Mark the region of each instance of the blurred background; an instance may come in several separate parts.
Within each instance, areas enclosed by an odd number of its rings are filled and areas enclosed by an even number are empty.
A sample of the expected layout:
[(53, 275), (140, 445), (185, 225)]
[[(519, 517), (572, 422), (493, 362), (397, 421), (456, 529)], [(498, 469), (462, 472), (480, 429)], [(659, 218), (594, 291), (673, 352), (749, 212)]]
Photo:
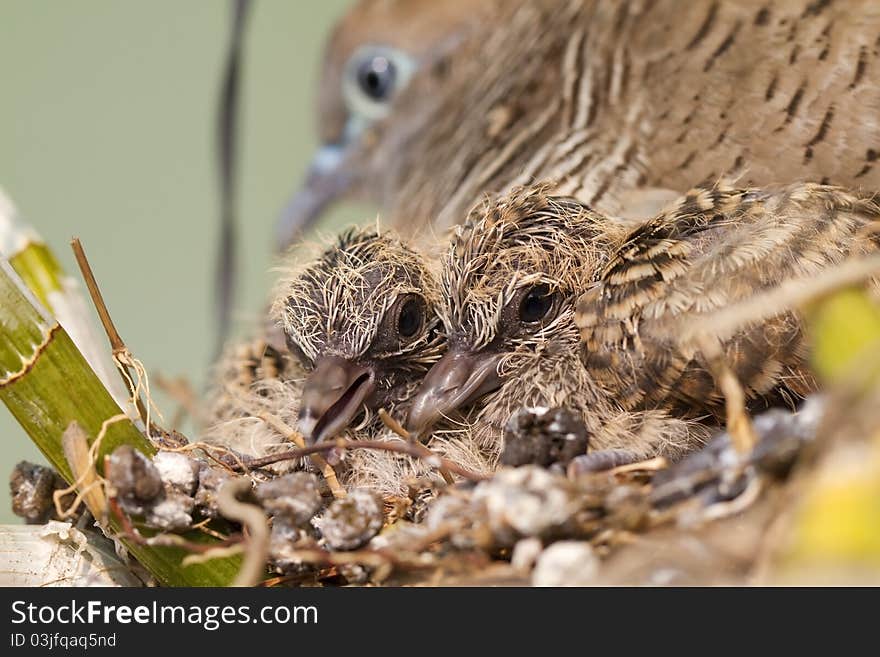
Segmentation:
[[(68, 273), (79, 276), (68, 243), (73, 235), (81, 238), (120, 334), (152, 375), (186, 376), (197, 389), (202, 385), (213, 347), (212, 307), (214, 259), (219, 231), (214, 143), (215, 104), (230, 21), (229, 2), (181, 2), (177, 0), (82, 0), (72, 4), (42, 0), (4, 0), (0, 5), (0, 185), (61, 259)], [(240, 142), (240, 283), (236, 317), (239, 331), (264, 303), (271, 281), (272, 228), (277, 215), (304, 172), (315, 143), (313, 107), (323, 40), (351, 1), (291, 2), (284, 0), (256, 0), (247, 26)], [(5, 479), (17, 460), (44, 461), (4, 407), (0, 409), (0, 469)], [(371, 217), (367, 208), (337, 207), (328, 218), (333, 225), (360, 222)], [(8, 486), (2, 485), (0, 522), (17, 522), (10, 510)], [(161, 409), (168, 420), (177, 406), (159, 398)]]

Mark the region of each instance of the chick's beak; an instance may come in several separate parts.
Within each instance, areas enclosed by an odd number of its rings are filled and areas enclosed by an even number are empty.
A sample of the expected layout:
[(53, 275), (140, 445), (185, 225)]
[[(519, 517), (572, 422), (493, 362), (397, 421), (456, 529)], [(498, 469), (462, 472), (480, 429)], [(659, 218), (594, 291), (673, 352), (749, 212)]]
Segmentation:
[(349, 148), (348, 142), (341, 142), (337, 144), (324, 144), (315, 154), (310, 165), (304, 181), (285, 207), (276, 226), (276, 245), (279, 251), (286, 249), (320, 218), (323, 211), (334, 201), (348, 192), (351, 187), (352, 177), (346, 170), (344, 164)]
[(407, 429), (416, 439), (425, 440), (430, 433), (431, 427), (440, 419), (448, 416), (453, 412), (470, 404), (482, 396), (499, 388), (502, 382), (497, 370), (501, 355), (496, 353), (472, 353), (456, 351), (449, 351), (430, 370), (415, 394), (407, 418)]
[(307, 377), (302, 394), (298, 425), (307, 442), (314, 443), (335, 436), (348, 427), (375, 391), (375, 373), (368, 367), (356, 364), (339, 357), (334, 356), (318, 358), (314, 369)]

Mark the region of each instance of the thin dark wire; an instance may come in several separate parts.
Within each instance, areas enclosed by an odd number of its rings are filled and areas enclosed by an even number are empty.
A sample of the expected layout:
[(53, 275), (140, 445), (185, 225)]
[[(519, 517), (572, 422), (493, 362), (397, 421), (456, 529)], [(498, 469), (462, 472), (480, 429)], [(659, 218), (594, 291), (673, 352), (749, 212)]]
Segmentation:
[(219, 356), (230, 330), (232, 310), (236, 295), (237, 253), (236, 237), (237, 227), (237, 137), (239, 117), (239, 96), (241, 73), (241, 65), (245, 27), (252, 0), (232, 0), (232, 20), (222, 85), (218, 101), (217, 111), (216, 136), (220, 199), (220, 239), (216, 262), (215, 283), (215, 303), (216, 341), (214, 357)]

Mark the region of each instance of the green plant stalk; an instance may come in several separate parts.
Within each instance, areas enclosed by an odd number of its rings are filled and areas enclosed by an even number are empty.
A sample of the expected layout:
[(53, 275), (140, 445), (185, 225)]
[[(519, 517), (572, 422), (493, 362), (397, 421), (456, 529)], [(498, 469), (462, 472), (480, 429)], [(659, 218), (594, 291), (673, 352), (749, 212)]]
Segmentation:
[(9, 262), (28, 287), (46, 308), (52, 308), (49, 298), (49, 292), (63, 292), (62, 281), (64, 273), (59, 262), (51, 251), (45, 244), (38, 242), (29, 242), (20, 252), (9, 257)]
[(50, 295), (54, 293), (64, 293), (66, 276), (60, 263), (33, 227), (23, 220), (14, 204), (0, 189), (0, 256), (6, 259), (32, 292), (44, 306), (57, 316), (57, 309), (53, 307)]
[(12, 267), (43, 306), (60, 322), (110, 393), (119, 405), (127, 407), (128, 392), (117, 373), (109, 351), (97, 332), (87, 305), (76, 280), (66, 274), (58, 259), (34, 229), (22, 219), (14, 205), (0, 190), (0, 255), (7, 259)]
[[(8, 262), (0, 259), (0, 384), (0, 397), (46, 458), (70, 484), (74, 479), (63, 452), (60, 436), (71, 421), (77, 421), (94, 441), (104, 420), (123, 413), (61, 325), (46, 313), (32, 293)], [(188, 553), (180, 548), (161, 546), (145, 546), (123, 538), (126, 546), (139, 562), (165, 586), (225, 586), (233, 580), (241, 564), (241, 556), (225, 557), (183, 567), (180, 562)], [(98, 454), (98, 465), (102, 464), (104, 456), (120, 445), (129, 444), (147, 454), (155, 453), (155, 448), (128, 419), (109, 424)], [(217, 538), (195, 531), (184, 536), (189, 540), (206, 544), (219, 544)], [(114, 529), (121, 529), (111, 521)]]

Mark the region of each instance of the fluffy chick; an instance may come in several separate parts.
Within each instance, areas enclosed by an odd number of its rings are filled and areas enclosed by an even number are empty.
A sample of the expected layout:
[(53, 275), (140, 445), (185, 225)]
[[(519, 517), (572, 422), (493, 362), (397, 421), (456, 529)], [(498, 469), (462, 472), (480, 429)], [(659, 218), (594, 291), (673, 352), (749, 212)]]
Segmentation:
[[(874, 249), (874, 242), (858, 232), (879, 215), (873, 199), (818, 184), (764, 190), (696, 189), (661, 215), (636, 227), (605, 217), (574, 199), (549, 196), (544, 186), (522, 189), (478, 207), (457, 231), (443, 263), (441, 315), (448, 335), (448, 353), (431, 369), (411, 403), (407, 427), (424, 438), (434, 424), (464, 408), (476, 442), (497, 453), (506, 420), (521, 406), (565, 406), (583, 415), (592, 450), (620, 450), (631, 459), (662, 455), (675, 459), (702, 443), (709, 427), (695, 421), (719, 410), (721, 399), (700, 353), (676, 341), (684, 322), (795, 276), (808, 276), (843, 259), (853, 252)], [(804, 365), (805, 341), (798, 316), (785, 311), (773, 319), (724, 337), (725, 356), (746, 385), (749, 398), (767, 403), (780, 394), (801, 395), (815, 386)]]
[(443, 263), (441, 286), (444, 303), (440, 313), (447, 331), (448, 351), (426, 377), (410, 406), (407, 424), (411, 431), (423, 437), (438, 421), (457, 422), (456, 410), (472, 408), (460, 420), (468, 426), (472, 440), (497, 459), (504, 425), (515, 411), (525, 406), (567, 407), (583, 416), (594, 449), (632, 449), (645, 453), (657, 451), (676, 456), (698, 441), (702, 433), (693, 431), (688, 422), (671, 418), (659, 408), (636, 413), (626, 411), (591, 378), (579, 355), (580, 335), (574, 320), (576, 298), (607, 260), (617, 239), (612, 221), (574, 199), (549, 196), (545, 186), (522, 189), (476, 208), (456, 232)]
[[(285, 438), (272, 429), (259, 417), (261, 413), (273, 413), (290, 426), (295, 426), (305, 372), (287, 349), (283, 340), (272, 343), (266, 338), (278, 336), (267, 323), (254, 338), (228, 344), (210, 372), (209, 390), (204, 405), (200, 438), (204, 442), (231, 449), (240, 454), (253, 457), (261, 457), (290, 447)], [(285, 462), (272, 466), (275, 473), (283, 473), (300, 464)]]
[(373, 232), (354, 231), (346, 233), (312, 266), (284, 278), (276, 292), (272, 313), (283, 330), (289, 349), (309, 373), (304, 386), (298, 424), (307, 440), (315, 442), (334, 435), (349, 425), (362, 410), (366, 409), (368, 418), (379, 408), (393, 409), (409, 397), (426, 371), (442, 354), (443, 340), (435, 310), (439, 303), (439, 290), (424, 257), (395, 238)]
[(438, 304), (438, 288), (426, 258), (390, 234), (366, 230), (352, 230), (345, 233), (310, 264), (285, 270), (275, 294), (271, 314), (274, 323), (258, 339), (229, 348), (216, 368), (207, 440), (256, 457), (287, 446), (285, 440), (258, 418), (261, 413), (270, 413), (299, 428), (308, 443), (330, 438), (347, 430), (355, 438), (358, 431), (377, 432), (374, 410), (381, 408), (393, 409), (407, 399), (431, 364), (440, 358), (444, 343), (435, 309)]

